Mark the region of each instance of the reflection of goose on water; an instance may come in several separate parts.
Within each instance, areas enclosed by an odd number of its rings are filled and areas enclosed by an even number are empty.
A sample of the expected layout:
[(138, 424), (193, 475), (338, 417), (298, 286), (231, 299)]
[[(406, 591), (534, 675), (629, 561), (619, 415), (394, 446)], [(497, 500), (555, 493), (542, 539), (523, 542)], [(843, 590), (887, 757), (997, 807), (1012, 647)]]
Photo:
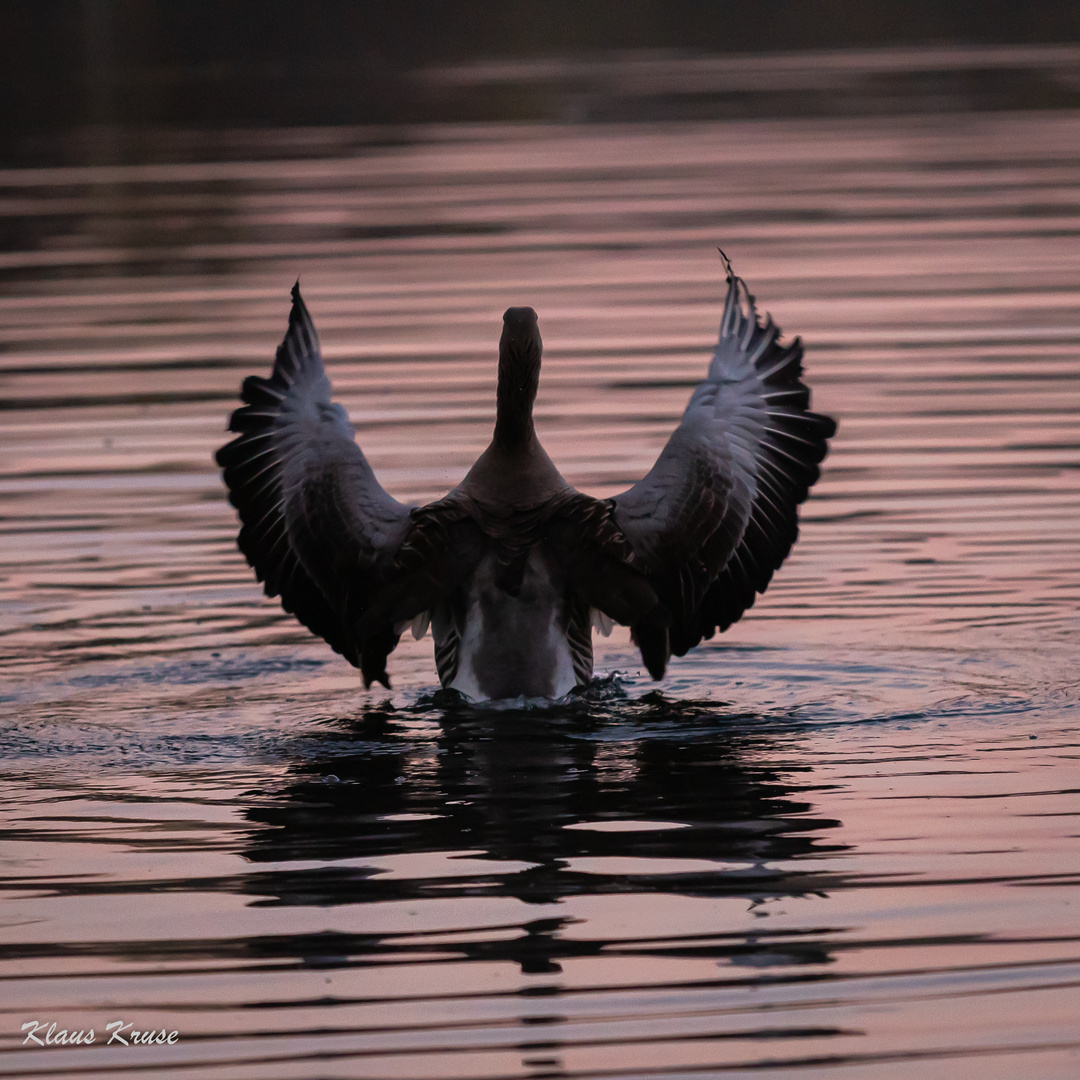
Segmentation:
[[(671, 701), (655, 693), (629, 699), (617, 694), (579, 707), (498, 711), (441, 708), (427, 701), (394, 709), (377, 706), (322, 724), (313, 738), (303, 736), (284, 750), (285, 772), (243, 814), (252, 827), (240, 851), (257, 872), (242, 875), (241, 887), (274, 904), (328, 905), (514, 896), (528, 905), (555, 904), (576, 896), (633, 895), (667, 913), (673, 896), (737, 897), (756, 902), (849, 888), (855, 879), (844, 862), (840, 822), (822, 812), (813, 776), (790, 770), (791, 718), (759, 711), (735, 712), (702, 700)], [(589, 939), (589, 934), (564, 935), (558, 923), (544, 942), (466, 933), (482, 953), (505, 946), (556, 960)], [(716, 927), (729, 954), (765, 953), (774, 964), (776, 943), (751, 944), (735, 926)], [(689, 944), (659, 917), (664, 941), (615, 945), (675, 955)], [(428, 948), (362, 934), (356, 951), (362, 955)], [(323, 934), (306, 936), (304, 948), (332, 948)], [(817, 934), (799, 936), (809, 951), (822, 943)]]
[(526, 306), (507, 309), (500, 338), (496, 422), (492, 441), (460, 484), (443, 499), (421, 507), (406, 507), (384, 492), (358, 445), (344, 409), (332, 401), (315, 330), (296, 286), (288, 327), (270, 378), (247, 377), (229, 429), (240, 434), (216, 455), (242, 523), (238, 543), (268, 594), (361, 670), (365, 684), (389, 683), (385, 661), (409, 625), (418, 638), (431, 625), (440, 682), (474, 699), (560, 696), (588, 682), (592, 673), (592, 626), (628, 625), (650, 675), (660, 680), (672, 654), (679, 656), (736, 621), (768, 584), (798, 536), (797, 507), (806, 498), (836, 427), (832, 419), (809, 411), (809, 390), (800, 382), (802, 344), (780, 345), (778, 327), (760, 321), (745, 284), (728, 266), (728, 285), (719, 338), (706, 378), (695, 388), (679, 425), (646, 477), (614, 499), (598, 500), (576, 491), (565, 481), (535, 436), (532, 411), (538, 387), (542, 346), (535, 312)]

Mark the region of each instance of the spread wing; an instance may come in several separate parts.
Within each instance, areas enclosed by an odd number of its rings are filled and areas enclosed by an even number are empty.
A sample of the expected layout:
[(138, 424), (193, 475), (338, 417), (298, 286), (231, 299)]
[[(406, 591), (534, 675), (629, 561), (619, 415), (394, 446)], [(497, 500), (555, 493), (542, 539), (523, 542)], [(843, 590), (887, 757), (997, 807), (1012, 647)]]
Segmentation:
[(634, 626), (634, 635), (651, 675), (661, 677), (670, 654), (680, 655), (737, 620), (765, 588), (788, 554), (798, 535), (797, 509), (819, 476), (818, 467), (837, 428), (833, 419), (809, 411), (810, 390), (801, 382), (803, 349), (799, 338), (784, 346), (771, 319), (761, 322), (745, 283), (733, 273), (727, 259), (728, 287), (717, 345), (705, 379), (694, 390), (681, 421), (646, 478), (614, 499), (616, 519), (634, 552), (634, 564), (645, 574), (671, 615), (670, 627)]
[(228, 428), (239, 436), (217, 452), (231, 500), (243, 522), (237, 543), (269, 596), (280, 596), (283, 607), (363, 671), (366, 686), (376, 679), (387, 684), (384, 661), (399, 639), (392, 625), (372, 625), (361, 638), (356, 625), (385, 579), (410, 524), (410, 511), (382, 489), (358, 444), (344, 409), (331, 401), (331, 386), (324, 370), (315, 329), (296, 284), (288, 328), (269, 378), (250, 376), (243, 383), (240, 396), (246, 404), (233, 413)]

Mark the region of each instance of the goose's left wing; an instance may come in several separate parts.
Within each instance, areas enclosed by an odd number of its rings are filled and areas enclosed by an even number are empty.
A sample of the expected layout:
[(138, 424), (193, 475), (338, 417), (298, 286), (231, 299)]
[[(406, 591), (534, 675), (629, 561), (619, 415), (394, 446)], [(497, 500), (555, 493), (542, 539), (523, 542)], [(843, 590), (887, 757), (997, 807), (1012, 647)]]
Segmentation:
[(362, 670), (366, 686), (376, 679), (389, 686), (385, 668), (386, 656), (398, 643), (399, 633), (392, 624), (362, 618), (394, 572), (394, 559), (410, 527), (410, 510), (383, 490), (356, 441), (345, 410), (331, 400), (331, 387), (323, 365), (316, 331), (296, 285), (288, 328), (269, 378), (251, 376), (245, 380), (240, 394), (245, 404), (233, 413), (228, 427), (239, 436), (216, 453), (230, 496), (243, 524), (237, 542), (269, 596), (280, 596), (282, 606)]
[(788, 555), (798, 535), (798, 509), (814, 483), (836, 425), (831, 418), (809, 411), (810, 390), (801, 382), (803, 349), (799, 338), (784, 346), (771, 319), (761, 322), (745, 283), (732, 272), (727, 260), (728, 286), (718, 342), (705, 380), (695, 388), (683, 416), (651, 471), (636, 485), (614, 498), (616, 520), (634, 550), (634, 564), (645, 574), (671, 615), (670, 627), (634, 626), (632, 631), (651, 675), (660, 679), (671, 654), (681, 655), (719, 629), (724, 631), (750, 607)]

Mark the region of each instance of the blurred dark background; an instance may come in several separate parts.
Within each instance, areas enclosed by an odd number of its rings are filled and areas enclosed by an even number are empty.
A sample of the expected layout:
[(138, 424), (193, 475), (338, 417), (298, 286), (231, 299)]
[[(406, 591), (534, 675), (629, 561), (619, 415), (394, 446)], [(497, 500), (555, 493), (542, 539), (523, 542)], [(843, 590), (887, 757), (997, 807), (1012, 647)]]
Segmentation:
[[(1080, 103), (1080, 74), (1075, 43), (1080, 41), (1080, 4), (1042, 0), (1020, 4), (1005, 0), (605, 0), (256, 0), (2, 0), (3, 30), (0, 36), (0, 114), (7, 129), (3, 154), (11, 161), (55, 154), (57, 133), (87, 130), (140, 127), (206, 129), (290, 126), (378, 125), (501, 119), (607, 120), (864, 111), (923, 111), (946, 107), (1073, 107)], [(116, 140), (95, 156), (126, 154)], [(810, 71), (797, 55), (819, 53)], [(847, 59), (819, 55), (845, 49)]]

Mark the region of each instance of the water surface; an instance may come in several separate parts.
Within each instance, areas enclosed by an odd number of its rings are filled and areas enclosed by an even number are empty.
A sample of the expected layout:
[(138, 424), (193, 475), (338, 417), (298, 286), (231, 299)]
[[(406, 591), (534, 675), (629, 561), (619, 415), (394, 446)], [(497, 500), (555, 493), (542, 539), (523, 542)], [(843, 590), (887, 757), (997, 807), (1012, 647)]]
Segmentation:
[[(377, 1077), (945, 1076), (1072, 1078), (1080, 1071), (1080, 876), (1077, 655), (1080, 588), (1080, 115), (1064, 112), (877, 119), (412, 129), (389, 140), (346, 129), (268, 133), (235, 148), (189, 146), (170, 164), (0, 170), (0, 638), (4, 908), (0, 909), (0, 1076)], [(395, 691), (363, 691), (356, 673), (261, 594), (235, 548), (236, 524), (211, 461), (244, 374), (267, 370), (299, 275), (336, 388), (382, 481), (399, 499), (430, 500), (459, 480), (491, 433), (500, 313), (513, 303), (536, 307), (546, 346), (537, 429), (569, 481), (599, 497), (618, 492), (648, 469), (704, 367), (723, 300), (719, 243), (784, 330), (804, 336), (815, 407), (841, 422), (794, 555), (752, 612), (727, 634), (677, 661), (657, 688), (622, 635), (598, 640), (598, 684), (580, 702), (522, 712), (461, 711), (437, 697), (430, 639), (404, 642), (389, 663)], [(21, 1025), (32, 1018), (99, 1033), (95, 1047), (24, 1048)], [(104, 1047), (106, 1022), (180, 1031), (176, 1046)]]

